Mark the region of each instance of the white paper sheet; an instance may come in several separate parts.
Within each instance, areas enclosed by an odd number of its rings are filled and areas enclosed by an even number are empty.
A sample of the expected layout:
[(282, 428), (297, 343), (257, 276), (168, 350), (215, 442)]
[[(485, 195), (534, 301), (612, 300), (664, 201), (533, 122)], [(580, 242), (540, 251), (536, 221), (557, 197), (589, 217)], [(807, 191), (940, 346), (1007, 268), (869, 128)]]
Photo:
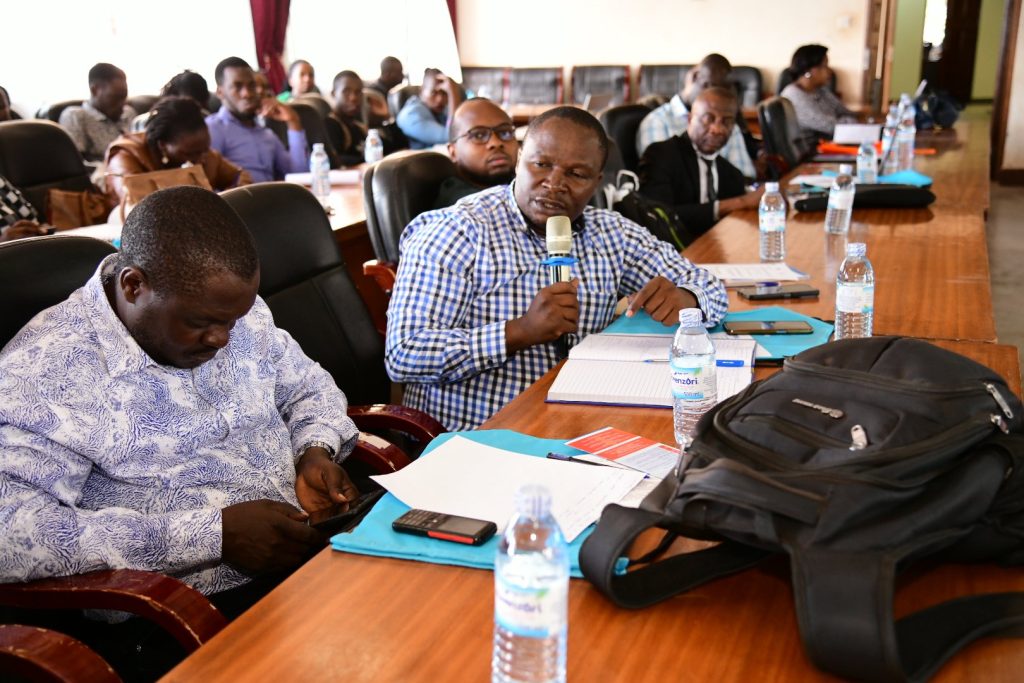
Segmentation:
[(833, 142), (839, 144), (860, 144), (864, 142), (875, 143), (880, 139), (882, 126), (881, 124), (862, 124), (840, 123), (835, 126), (833, 137)]
[(717, 277), (725, 282), (726, 286), (739, 286), (759, 282), (769, 281), (776, 282), (809, 279), (809, 275), (793, 268), (785, 263), (749, 263), (747, 264), (700, 264), (700, 267), (705, 268)]
[[(362, 175), (360, 169), (333, 169), (329, 171), (329, 178), (331, 185), (358, 185), (361, 181)], [(310, 172), (286, 173), (284, 180), (287, 182), (304, 185), (308, 187), (312, 185), (312, 176)]]
[(610, 467), (596, 467), (529, 456), (476, 443), (459, 436), (454, 436), (425, 457), (394, 473), (372, 477), (405, 504), (416, 508), (493, 521), (501, 530), (514, 512), (514, 495), (520, 486), (530, 483), (542, 484), (552, 492), (553, 513), (568, 541), (575, 539), (587, 526), (596, 521), (605, 505), (619, 501), (641, 481), (643, 473)]

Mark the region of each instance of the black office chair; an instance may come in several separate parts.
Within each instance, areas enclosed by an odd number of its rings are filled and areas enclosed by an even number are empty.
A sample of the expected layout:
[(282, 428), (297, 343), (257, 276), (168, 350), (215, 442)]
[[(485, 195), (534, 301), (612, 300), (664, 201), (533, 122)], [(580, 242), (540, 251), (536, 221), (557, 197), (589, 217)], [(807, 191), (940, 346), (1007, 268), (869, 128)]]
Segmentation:
[(392, 117), (396, 117), (410, 97), (419, 94), (420, 86), (408, 85), (399, 85), (392, 88), (387, 97), (388, 105)]
[(128, 98), (126, 104), (131, 107), (138, 114), (146, 114), (161, 97), (154, 95), (137, 95)]
[(638, 129), (644, 117), (650, 113), (651, 109), (641, 104), (632, 104), (609, 108), (599, 114), (599, 119), (609, 138), (615, 141), (622, 159), (623, 167), (628, 170), (636, 172), (639, 159), (636, 148), (636, 138)]
[(307, 93), (291, 99), (289, 103), (294, 104), (299, 103), (311, 106), (315, 109), (321, 118), (324, 119), (328, 117), (332, 111), (330, 103), (320, 94), (312, 93)]
[(71, 106), (82, 106), (83, 99), (75, 99), (62, 101), (42, 107), (36, 112), (36, 118), (49, 120), (58, 124), (61, 113), (67, 108)]
[(640, 66), (639, 75), (639, 96), (658, 95), (669, 99), (682, 90), (688, 72), (695, 65), (689, 64), (661, 64), (655, 65), (645, 64)]
[(792, 105), (788, 99), (776, 96), (759, 103), (757, 107), (761, 133), (769, 163), (780, 176), (794, 168), (812, 155), (814, 150), (802, 135)]
[(760, 70), (755, 67), (747, 66), (734, 66), (727, 80), (736, 87), (740, 102), (740, 108), (754, 108), (762, 98), (763, 86), (763, 79)]
[(362, 299), (350, 278), (323, 208), (305, 187), (289, 183), (262, 183), (229, 190), (221, 195), (242, 218), (254, 236), (260, 256), (261, 276), (259, 292), (273, 313), (277, 325), (289, 332), (306, 354), (330, 373), (349, 401), (349, 414), (361, 430), (380, 433), (392, 430), (412, 437), (420, 448), (445, 430), (437, 421), (414, 409), (387, 404), (391, 395), (391, 385), (384, 366), (384, 344)]
[(298, 116), (305, 132), (307, 143), (311, 151), (315, 143), (323, 143), (328, 154), (331, 159), (331, 168), (337, 168), (340, 163), (327, 135), (323, 117), (317, 107), (304, 100), (296, 100), (290, 103)]
[(509, 77), (509, 95), (508, 100), (510, 104), (561, 104), (563, 100), (563, 76), (561, 66), (551, 68), (515, 68), (511, 70)]
[(222, 104), (220, 98), (215, 94), (217, 93), (211, 91), (209, 94), (209, 98), (208, 102), (207, 109), (210, 113), (215, 113), (221, 108)]
[(587, 95), (611, 95), (612, 97), (606, 106), (615, 106), (631, 102), (630, 77), (630, 71), (629, 66), (623, 65), (595, 66), (573, 66), (571, 78), (573, 103), (583, 105), (586, 101)]
[(58, 125), (49, 121), (31, 120), (0, 122), (0, 174), (7, 178), (15, 187), (19, 188), (42, 216), (46, 216), (46, 193), (52, 188), (73, 191), (84, 191), (92, 189), (89, 172), (84, 163), (80, 153), (67, 133)]
[(425, 151), (388, 157), (365, 170), (363, 180), (363, 193), (369, 234), (377, 261), (364, 263), (364, 272), (374, 278), (386, 293), (392, 290), (399, 257), (399, 239), (404, 228), (418, 215), (433, 208), (441, 183), (456, 172), (454, 164), (448, 157), (434, 152)]
[(485, 97), (500, 104), (507, 99), (508, 79), (508, 67), (486, 67), (462, 66), (462, 86), (471, 91), (478, 97)]

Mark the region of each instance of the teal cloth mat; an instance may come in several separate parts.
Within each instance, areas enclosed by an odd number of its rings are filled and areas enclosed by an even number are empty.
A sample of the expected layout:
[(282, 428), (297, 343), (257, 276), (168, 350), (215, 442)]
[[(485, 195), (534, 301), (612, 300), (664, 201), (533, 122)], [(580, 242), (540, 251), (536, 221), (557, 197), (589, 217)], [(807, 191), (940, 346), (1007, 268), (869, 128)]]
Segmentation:
[[(380, 499), (354, 531), (333, 536), (330, 543), (334, 550), (370, 555), (486, 569), (493, 569), (498, 543), (498, 534), (479, 546), (470, 546), (394, 532), (391, 527), (391, 522), (410, 508), (388, 492)], [(549, 451), (574, 455), (583, 454), (580, 450), (566, 446), (564, 441), (537, 438), (509, 430), (481, 430), (483, 431), (445, 433), (435, 438), (420, 457), (429, 457), (430, 452), (457, 434), (478, 443), (543, 458)], [(582, 542), (592, 532), (592, 525), (569, 545), (571, 577), (582, 578), (579, 566), (579, 552)]]
[[(934, 180), (928, 176), (911, 169), (900, 171), (886, 175), (882, 175), (878, 177), (878, 182), (884, 184), (897, 184), (912, 185), (918, 187), (930, 187)], [(824, 170), (820, 175), (829, 176), (834, 176), (838, 173), (833, 170)]]
[[(762, 358), (757, 360), (779, 360), (827, 342), (834, 329), (833, 325), (780, 306), (768, 306), (746, 311), (726, 313), (725, 321), (803, 320), (809, 323), (814, 330), (810, 335), (755, 335), (755, 340), (771, 354), (771, 358)], [(645, 311), (639, 311), (632, 317), (621, 316), (605, 328), (604, 332), (616, 334), (648, 334), (673, 335), (679, 324), (669, 327), (653, 320)], [(721, 324), (709, 329), (710, 333), (725, 332)]]

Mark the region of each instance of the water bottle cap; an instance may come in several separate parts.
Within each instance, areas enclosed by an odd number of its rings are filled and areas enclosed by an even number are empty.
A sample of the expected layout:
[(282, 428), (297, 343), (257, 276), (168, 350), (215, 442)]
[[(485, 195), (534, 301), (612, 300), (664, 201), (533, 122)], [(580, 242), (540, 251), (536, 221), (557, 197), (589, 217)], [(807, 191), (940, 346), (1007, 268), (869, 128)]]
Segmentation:
[(515, 508), (519, 514), (533, 518), (539, 518), (548, 515), (551, 509), (551, 493), (545, 486), (533, 484), (527, 484), (518, 489), (515, 495)]
[(775, 193), (779, 192), (779, 183), (770, 181), (765, 183), (765, 188), (766, 192), (771, 193)]
[(866, 243), (851, 242), (846, 245), (846, 257), (863, 258), (866, 254)]
[(703, 327), (702, 320), (702, 311), (698, 308), (688, 308), (679, 310), (679, 316), (680, 326), (683, 328)]
[(853, 166), (850, 164), (840, 164), (839, 169), (839, 174), (851, 175), (853, 172)]
[(861, 143), (860, 150), (870, 152), (875, 148), (872, 143), (867, 141)]
[(313, 148), (312, 148), (314, 152), (320, 151), (324, 151), (324, 143), (318, 142), (313, 144)]

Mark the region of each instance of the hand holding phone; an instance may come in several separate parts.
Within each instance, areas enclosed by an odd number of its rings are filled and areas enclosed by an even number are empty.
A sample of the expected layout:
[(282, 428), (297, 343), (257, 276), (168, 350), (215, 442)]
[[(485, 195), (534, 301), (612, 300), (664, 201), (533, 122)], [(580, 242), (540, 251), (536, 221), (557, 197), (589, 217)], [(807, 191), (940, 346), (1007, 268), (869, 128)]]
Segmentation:
[(356, 501), (336, 504), (327, 508), (313, 512), (309, 515), (308, 524), (323, 534), (333, 534), (345, 531), (354, 526), (372, 507), (375, 502), (385, 493), (385, 489), (378, 489), (361, 495)]
[(492, 536), (496, 531), (496, 526), (493, 522), (416, 509), (412, 509), (392, 522), (392, 528), (397, 532), (406, 533), (470, 545), (480, 545)]

